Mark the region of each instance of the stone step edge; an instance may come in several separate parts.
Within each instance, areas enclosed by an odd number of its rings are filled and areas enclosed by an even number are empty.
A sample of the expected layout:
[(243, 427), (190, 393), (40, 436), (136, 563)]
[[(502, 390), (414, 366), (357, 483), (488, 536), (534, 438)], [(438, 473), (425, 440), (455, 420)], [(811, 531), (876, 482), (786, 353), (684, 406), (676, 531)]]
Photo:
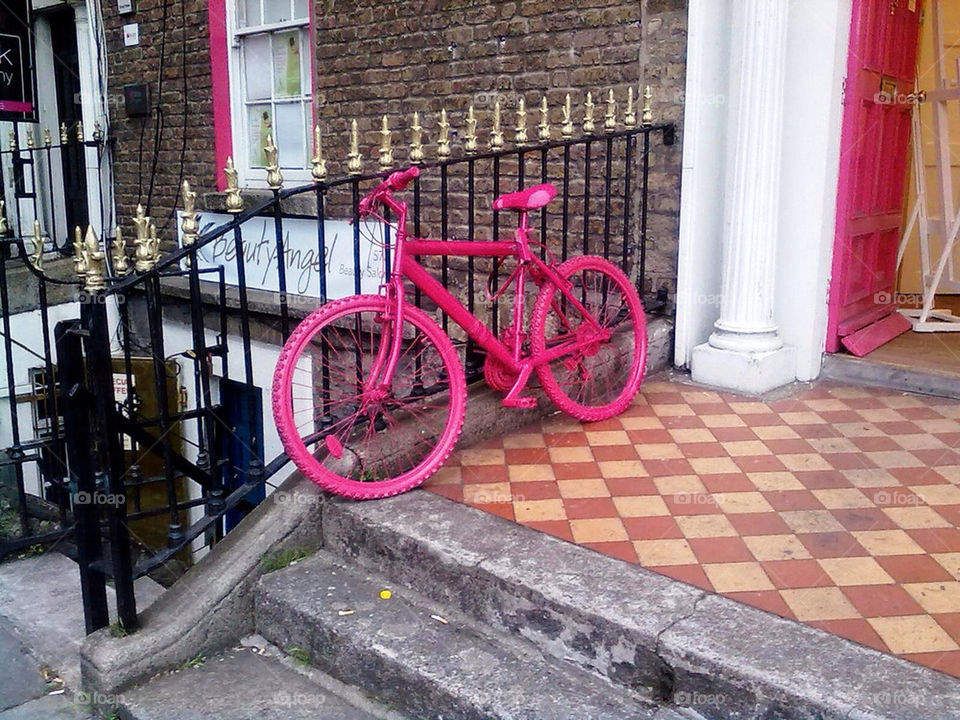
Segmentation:
[[(388, 582), (384, 577), (348, 563), (341, 557), (323, 550), (296, 565), (262, 577), (255, 600), (257, 632), (279, 646), (308, 651), (309, 662), (334, 675), (352, 672), (370, 678), (363, 685), (382, 702), (401, 705), (416, 717), (528, 717), (529, 705), (548, 707), (552, 701), (583, 702), (589, 718), (606, 720), (610, 713), (627, 713), (638, 720), (673, 717), (654, 704), (575, 666), (556, 660), (525, 641), (483, 625), (458, 612), (439, 605), (417, 592)], [(462, 659), (447, 667), (435, 657), (437, 652)], [(414, 627), (414, 644), (397, 635)], [(377, 597), (383, 588), (393, 586), (390, 598)], [(468, 657), (479, 660), (481, 667), (471, 667)], [(496, 672), (507, 672), (507, 677), (494, 677)], [(540, 685), (550, 677), (552, 686)], [(503, 669), (515, 668), (515, 675)]]
[(568, 660), (657, 701), (691, 707), (711, 716), (721, 699), (726, 713), (749, 718), (787, 712), (789, 717), (954, 720), (960, 716), (960, 681), (937, 672), (623, 562), (423, 491), (372, 503), (333, 502), (326, 508), (323, 527), (325, 549), (371, 568), (445, 606), (454, 607), (481, 622), (525, 638), (558, 659)]

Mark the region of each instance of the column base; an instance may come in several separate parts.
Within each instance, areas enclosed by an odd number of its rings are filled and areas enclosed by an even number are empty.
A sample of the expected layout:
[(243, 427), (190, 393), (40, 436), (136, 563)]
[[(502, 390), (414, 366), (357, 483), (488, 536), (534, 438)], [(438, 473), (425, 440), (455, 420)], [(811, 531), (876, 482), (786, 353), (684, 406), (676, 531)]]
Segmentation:
[(694, 347), (691, 362), (691, 377), (697, 382), (726, 389), (752, 394), (760, 394), (792, 382), (796, 379), (796, 348), (789, 346), (783, 346), (776, 350), (757, 352), (737, 351), (717, 348), (707, 343)]

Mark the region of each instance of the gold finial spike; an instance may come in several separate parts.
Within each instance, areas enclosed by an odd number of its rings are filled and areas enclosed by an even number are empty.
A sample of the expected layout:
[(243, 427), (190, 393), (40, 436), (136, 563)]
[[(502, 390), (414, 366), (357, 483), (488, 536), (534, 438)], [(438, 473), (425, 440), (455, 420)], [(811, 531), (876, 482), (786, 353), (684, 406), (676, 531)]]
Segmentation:
[(572, 111), (571, 98), (569, 94), (566, 94), (564, 105), (562, 109), (563, 117), (561, 128), (561, 133), (564, 139), (568, 139), (572, 138), (574, 131), (574, 127), (572, 119)]
[(238, 183), (238, 172), (232, 159), (232, 157), (228, 157), (224, 170), (224, 174), (226, 179), (226, 197), (225, 201), (227, 213), (237, 214), (243, 211), (244, 207), (244, 202), (240, 194)]
[(52, 137), (49, 128), (45, 126), (43, 133), (43, 141), (44, 145), (48, 148), (52, 145)]
[(520, 96), (516, 113), (516, 118), (517, 124), (515, 130), (515, 144), (522, 145), (528, 142), (526, 118), (527, 111), (525, 105), (525, 98)]
[(86, 267), (85, 280), (84, 286), (86, 291), (91, 292), (106, 289), (105, 276), (105, 253), (100, 249), (98, 240), (92, 226), (88, 225), (83, 244), (83, 255)]
[(594, 113), (595, 104), (592, 98), (592, 92), (587, 92), (585, 104), (585, 111), (583, 125), (583, 132), (588, 135), (593, 134), (595, 130)]
[(149, 248), (151, 255), (153, 265), (157, 262), (161, 256), (159, 248), (159, 241), (157, 237), (157, 230), (155, 222), (151, 222), (150, 227)]
[(126, 274), (130, 271), (129, 262), (126, 253), (126, 243), (119, 225), (115, 227), (115, 237), (112, 246), (112, 258), (114, 274), (119, 277)]
[(99, 121), (95, 121), (94, 130), (92, 137), (93, 140), (98, 143), (102, 140), (103, 136), (102, 127)]
[(632, 128), (636, 126), (637, 118), (634, 106), (634, 95), (633, 88), (632, 86), (628, 88), (628, 97), (626, 109), (625, 108), (624, 122), (627, 128)]
[(271, 190), (277, 191), (281, 189), (283, 185), (283, 177), (279, 167), (278, 154), (278, 149), (271, 134), (267, 134), (267, 145), (263, 148), (266, 159), (267, 182), (268, 186)]
[(134, 241), (135, 250), (134, 254), (135, 268), (138, 272), (147, 272), (153, 267), (151, 238), (150, 236), (152, 224), (150, 217), (146, 216), (143, 206), (138, 204), (133, 222), (136, 234)]
[(445, 108), (441, 109), (441, 117), (439, 125), (438, 151), (438, 159), (445, 160), (449, 158), (451, 154), (449, 131), (450, 126), (447, 120), (447, 114)]
[(327, 173), (326, 161), (322, 155), (322, 145), (321, 130), (318, 123), (314, 128), (314, 154), (312, 160), (312, 176), (316, 182), (321, 182), (325, 180)]
[(616, 101), (613, 89), (610, 89), (608, 93), (606, 113), (605, 112), (604, 128), (606, 132), (611, 133), (615, 131), (617, 123), (616, 118)]
[(148, 272), (153, 268), (159, 256), (159, 242), (156, 236), (156, 225), (144, 214), (142, 206), (138, 206), (137, 215), (134, 220), (137, 236), (134, 241), (135, 249), (134, 255), (135, 263), (136, 272)]
[(423, 163), (424, 159), (424, 154), (422, 140), (422, 133), (423, 129), (421, 125), (418, 112), (414, 112), (413, 121), (411, 128), (411, 143), (409, 153), (409, 159), (411, 164), (418, 165)]
[(60, 128), (60, 145), (66, 145), (69, 141), (69, 134), (67, 126), (65, 122), (62, 122)]
[(7, 235), (10, 231), (10, 229), (6, 219), (5, 212), (5, 204), (4, 200), (0, 199), (0, 237)]
[(85, 277), (87, 270), (86, 261), (84, 257), (83, 235), (80, 227), (76, 225), (74, 233), (74, 250), (75, 252), (73, 261), (75, 273), (81, 280)]
[(504, 144), (503, 134), (501, 128), (501, 108), (499, 99), (495, 102), (494, 111), (493, 122), (490, 141), (490, 148), (495, 151), (501, 149)]
[(27, 136), (26, 145), (28, 149), (33, 149), (35, 146), (34, 134), (32, 128), (28, 128), (26, 134)]
[(34, 223), (32, 240), (33, 246), (33, 251), (30, 257), (30, 262), (38, 271), (42, 271), (43, 261), (44, 242), (39, 221), (35, 219)]
[(15, 131), (11, 130), (8, 135), (9, 141), (9, 150), (12, 152), (16, 152), (18, 149), (17, 135)]
[(653, 124), (653, 118), (651, 102), (653, 95), (651, 87), (649, 85), (645, 87), (643, 95), (644, 101), (641, 119), (641, 124), (645, 127)]
[(198, 216), (196, 210), (196, 192), (192, 191), (188, 181), (184, 179), (181, 189), (181, 196), (183, 201), (184, 207), (182, 215), (181, 228), (183, 239), (183, 246), (190, 246), (194, 244), (198, 238), (199, 230)]
[(474, 112), (474, 106), (471, 104), (468, 109), (466, 120), (466, 127), (464, 149), (467, 154), (473, 154), (477, 152), (478, 147), (476, 131), (477, 121)]
[(78, 121), (76, 127), (76, 138), (77, 142), (81, 143), (85, 142), (84, 131), (83, 125), (82, 121)]
[(355, 119), (351, 121), (350, 149), (348, 155), (348, 172), (352, 175), (362, 175), (362, 161), (359, 148), (359, 137), (357, 121)]
[(544, 94), (542, 98), (540, 109), (540, 121), (538, 127), (538, 138), (541, 143), (546, 143), (550, 141), (551, 135), (549, 121), (549, 110), (547, 98)]
[(386, 170), (393, 167), (392, 134), (389, 128), (389, 121), (387, 115), (383, 115), (382, 118), (380, 134), (381, 140), (379, 152), (379, 164), (381, 169)]

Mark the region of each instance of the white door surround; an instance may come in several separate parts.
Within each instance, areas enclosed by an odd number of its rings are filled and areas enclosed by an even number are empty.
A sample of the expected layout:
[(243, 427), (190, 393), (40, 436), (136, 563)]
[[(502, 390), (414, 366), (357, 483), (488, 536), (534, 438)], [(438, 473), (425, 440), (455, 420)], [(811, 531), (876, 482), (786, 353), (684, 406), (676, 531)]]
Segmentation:
[(811, 380), (819, 375), (826, 332), (828, 282), (833, 245), (842, 111), (842, 81), (845, 75), (851, 12), (850, 0), (690, 0), (675, 357), (677, 365), (690, 367), (695, 381), (757, 394), (795, 380)]

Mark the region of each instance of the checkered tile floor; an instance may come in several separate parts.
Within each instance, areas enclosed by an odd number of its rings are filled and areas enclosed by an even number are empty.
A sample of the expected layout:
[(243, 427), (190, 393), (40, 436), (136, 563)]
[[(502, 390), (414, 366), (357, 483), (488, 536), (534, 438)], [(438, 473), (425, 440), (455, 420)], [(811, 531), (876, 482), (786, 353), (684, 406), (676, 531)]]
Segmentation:
[(626, 561), (960, 677), (960, 437), (960, 404), (953, 400), (908, 395), (889, 390), (818, 384), (782, 401), (762, 402), (676, 383), (648, 381), (631, 408), (616, 419), (585, 425), (558, 414), (522, 431), (457, 453), (426, 486), (429, 490)]

